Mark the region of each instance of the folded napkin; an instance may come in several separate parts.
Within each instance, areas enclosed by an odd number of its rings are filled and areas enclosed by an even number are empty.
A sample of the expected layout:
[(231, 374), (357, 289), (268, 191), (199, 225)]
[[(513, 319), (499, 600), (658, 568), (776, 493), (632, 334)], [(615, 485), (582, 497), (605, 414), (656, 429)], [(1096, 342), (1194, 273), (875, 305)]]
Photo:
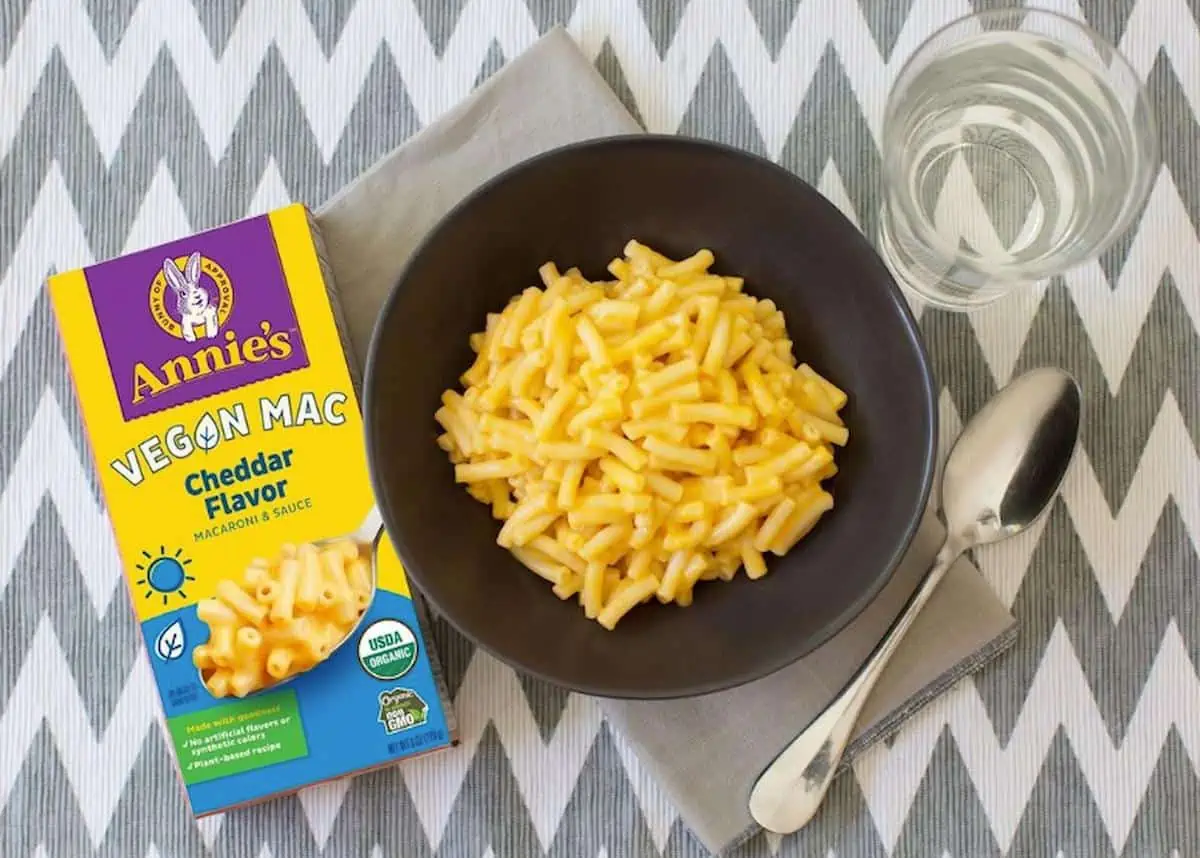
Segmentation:
[[(420, 240), (455, 203), (496, 173), (542, 151), (583, 139), (641, 130), (565, 32), (557, 28), (501, 70), (463, 102), (382, 160), (317, 211), (352, 347), (361, 361), (380, 306)], [(609, 720), (632, 744), (669, 793), (684, 819), (711, 850), (722, 851), (755, 831), (746, 803), (755, 778), (786, 743), (830, 701), (880, 640), (928, 568), (941, 539), (941, 524), (929, 513), (907, 558), (875, 601), (841, 633), (805, 659), (753, 684), (703, 697), (661, 702), (600, 700)], [(1014, 621), (973, 566), (964, 559), (952, 569), (886, 671), (868, 703), (847, 758), (893, 730), (924, 703), (1008, 646), (1015, 635)]]

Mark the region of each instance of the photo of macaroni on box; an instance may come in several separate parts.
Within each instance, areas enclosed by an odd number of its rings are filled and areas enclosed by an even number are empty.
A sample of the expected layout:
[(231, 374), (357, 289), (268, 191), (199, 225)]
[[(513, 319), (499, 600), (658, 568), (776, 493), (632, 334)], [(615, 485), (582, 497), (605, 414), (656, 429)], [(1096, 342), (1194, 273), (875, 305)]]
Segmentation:
[(370, 545), (353, 538), (340, 538), (317, 543), (284, 544), (274, 558), (254, 558), (240, 578), (226, 578), (216, 583), (215, 595), (197, 603), (197, 617), (209, 627), (209, 641), (193, 649), (193, 660), (213, 697), (244, 696), (276, 685), (323, 662), (353, 633), (370, 605), (375, 587)]
[(306, 208), (295, 205), (50, 278), (49, 289), (127, 585), (184, 786), (194, 814), (205, 815), (449, 746), (455, 742), (455, 726), (419, 602), (380, 520), (368, 474), (356, 370), (348, 355), (319, 234)]

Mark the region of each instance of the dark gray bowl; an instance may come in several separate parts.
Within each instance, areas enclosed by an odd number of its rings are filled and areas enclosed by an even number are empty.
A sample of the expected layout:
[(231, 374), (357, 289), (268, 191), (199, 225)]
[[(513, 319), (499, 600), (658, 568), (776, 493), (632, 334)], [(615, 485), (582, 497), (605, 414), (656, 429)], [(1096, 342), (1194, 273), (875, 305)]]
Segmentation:
[[(562, 686), (595, 695), (660, 699), (715, 691), (762, 677), (811, 652), (851, 621), (885, 584), (910, 543), (930, 494), (936, 444), (935, 389), (916, 323), (887, 270), (861, 233), (813, 188), (775, 164), (731, 148), (676, 137), (628, 136), (569, 146), (529, 160), (489, 182), (452, 210), (415, 253), (377, 321), (367, 362), (364, 409), (372, 480), (385, 524), (413, 581), (445, 617), (466, 636), (510, 665)], [(774, 560), (765, 579), (698, 586), (691, 608), (650, 604), (635, 610), (611, 633), (584, 617), (576, 602), (560, 602), (546, 585), (495, 543), (499, 523), (453, 479), (452, 465), (435, 443), (439, 397), (473, 361), (467, 338), (521, 289), (537, 283), (537, 268), (548, 259), (597, 279), (631, 237), (678, 258), (706, 246), (716, 254), (716, 271), (744, 276), (748, 293), (773, 300), (785, 313), (797, 355), (849, 392), (850, 443), (838, 456), (840, 471), (831, 484), (836, 506), (788, 556)]]

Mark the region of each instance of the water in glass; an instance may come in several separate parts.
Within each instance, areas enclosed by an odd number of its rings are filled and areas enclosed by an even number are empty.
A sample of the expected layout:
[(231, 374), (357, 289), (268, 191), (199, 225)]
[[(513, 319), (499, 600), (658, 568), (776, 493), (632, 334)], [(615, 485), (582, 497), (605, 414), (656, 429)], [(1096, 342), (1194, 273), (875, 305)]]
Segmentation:
[(902, 72), (889, 100), (883, 138), (886, 202), (881, 227), (881, 251), (901, 283), (931, 303), (956, 309), (987, 304), (1013, 287), (1056, 274), (1100, 252), (1127, 227), (1146, 196), (1156, 158), (1154, 126), (1138, 78), (1114, 49), (1085, 28), (1047, 12), (1019, 18), (1025, 29), (1006, 28), (1004, 18), (975, 33), (954, 32), (972, 20), (943, 29), (921, 48)]

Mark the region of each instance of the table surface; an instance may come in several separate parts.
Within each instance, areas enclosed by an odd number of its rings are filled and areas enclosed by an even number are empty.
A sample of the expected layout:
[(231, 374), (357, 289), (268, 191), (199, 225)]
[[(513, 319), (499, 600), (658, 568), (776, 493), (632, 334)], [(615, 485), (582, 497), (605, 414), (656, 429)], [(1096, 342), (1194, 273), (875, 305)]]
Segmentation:
[[(459, 750), (195, 824), (177, 787), (44, 290), (44, 275), (300, 199), (317, 204), (555, 24), (563, 22), (647, 128), (712, 137), (770, 155), (815, 184), (872, 235), (879, 196), (878, 132), (886, 90), (900, 63), (935, 27), (971, 7), (965, 0), (533, 0), (228, 2), (7, 0), (0, 4), (0, 688), (0, 856), (370, 855), (527, 856), (703, 854), (659, 790), (591, 703), (517, 676), (440, 626), (436, 630), (465, 735)], [(1015, 372), (1047, 362), (1071, 369), (1085, 388), (1085, 434), (1062, 497), (1037, 531), (980, 554), (977, 561), (1023, 626), (1017, 648), (918, 715), (889, 746), (870, 750), (835, 787), (819, 819), (798, 838), (756, 838), (738, 854), (835, 855), (1192, 855), (1200, 843), (1200, 683), (1199, 679), (1200, 395), (1200, 0), (1074, 0), (1047, 4), (1087, 19), (1123, 49), (1144, 79), (1161, 124), (1164, 158), (1144, 218), (1100, 260), (970, 318), (930, 311), (921, 315), (951, 426), (970, 415)]]

